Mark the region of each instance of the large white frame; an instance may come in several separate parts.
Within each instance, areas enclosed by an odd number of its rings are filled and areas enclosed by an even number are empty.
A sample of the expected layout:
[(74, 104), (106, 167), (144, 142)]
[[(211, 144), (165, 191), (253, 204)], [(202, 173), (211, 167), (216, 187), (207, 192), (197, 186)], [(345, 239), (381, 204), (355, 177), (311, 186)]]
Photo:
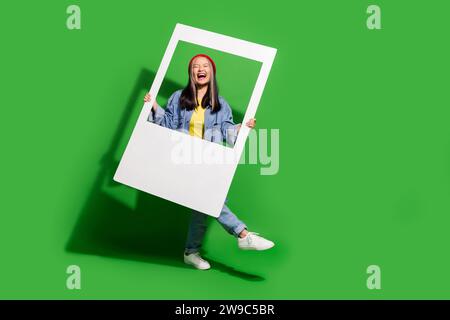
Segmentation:
[[(276, 49), (185, 25), (177, 24), (169, 42), (160, 66), (150, 90), (152, 101), (145, 103), (143, 107), (114, 177), (114, 180), (137, 189), (160, 197), (215, 217), (219, 216), (244, 147), (250, 129), (244, 125), (240, 129), (234, 148), (224, 146), (204, 140), (192, 137), (184, 133), (169, 129), (147, 121), (151, 108), (160, 88), (179, 40), (186, 42), (210, 48), (261, 62), (263, 62), (242, 123), (254, 117), (276, 54)], [(191, 145), (193, 149), (200, 148), (208, 149), (213, 152), (222, 153), (226, 159), (234, 159), (226, 163), (206, 164), (187, 164), (173, 162), (172, 151), (181, 143), (186, 143)]]

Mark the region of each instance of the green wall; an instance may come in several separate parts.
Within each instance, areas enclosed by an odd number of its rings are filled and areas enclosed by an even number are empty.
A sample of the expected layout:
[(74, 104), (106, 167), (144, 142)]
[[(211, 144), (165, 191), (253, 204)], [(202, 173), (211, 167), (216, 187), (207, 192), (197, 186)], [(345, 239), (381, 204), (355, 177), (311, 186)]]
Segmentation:
[[(0, 298), (195, 298), (290, 298), (449, 298), (450, 140), (448, 15), (450, 4), (445, 1), (277, 1), (209, 1), (204, 3), (183, 1), (3, 1), (0, 6), (1, 54), (0, 60), (2, 157), (0, 240)], [(186, 24), (279, 49), (256, 115), (259, 129), (280, 129), (279, 170), (276, 175), (260, 175), (261, 164), (239, 165), (229, 193), (230, 206), (249, 227), (276, 242), (275, 248), (266, 252), (243, 252), (217, 222), (212, 221), (205, 244), (206, 255), (211, 261), (213, 270), (202, 272), (183, 266), (182, 251), (190, 210), (112, 182), (112, 177), (142, 104), (145, 92), (150, 86), (176, 23)], [(222, 93), (236, 108), (236, 118), (242, 117), (241, 102), (246, 101), (259, 66), (251, 61), (243, 69), (248, 78), (233, 75), (234, 58), (224, 55), (218, 72)], [(163, 104), (173, 89), (186, 85), (185, 57), (172, 65), (160, 93)], [(73, 263), (82, 267), (82, 290), (66, 289), (66, 268)], [(81, 6), (82, 30), (66, 29), (66, 7), (72, 3)], [(382, 11), (382, 30), (367, 30), (367, 5), (378, 4)], [(366, 267), (374, 264), (381, 267), (382, 290), (368, 290)], [(191, 54), (187, 45), (180, 56)]]

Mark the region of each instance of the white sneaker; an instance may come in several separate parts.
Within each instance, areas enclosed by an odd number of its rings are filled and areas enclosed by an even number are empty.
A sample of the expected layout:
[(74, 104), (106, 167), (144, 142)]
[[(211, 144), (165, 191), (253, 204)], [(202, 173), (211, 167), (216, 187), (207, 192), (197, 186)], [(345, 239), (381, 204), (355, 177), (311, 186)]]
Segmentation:
[(198, 269), (203, 270), (205, 270), (210, 269), (210, 265), (209, 262), (203, 259), (198, 252), (187, 255), (185, 253), (184, 256), (184, 262), (189, 265), (191, 265)]
[(266, 250), (271, 248), (275, 245), (273, 242), (266, 239), (258, 235), (258, 233), (251, 232), (247, 232), (249, 233), (243, 238), (238, 238), (238, 245), (240, 249), (245, 250), (259, 250), (257, 251)]

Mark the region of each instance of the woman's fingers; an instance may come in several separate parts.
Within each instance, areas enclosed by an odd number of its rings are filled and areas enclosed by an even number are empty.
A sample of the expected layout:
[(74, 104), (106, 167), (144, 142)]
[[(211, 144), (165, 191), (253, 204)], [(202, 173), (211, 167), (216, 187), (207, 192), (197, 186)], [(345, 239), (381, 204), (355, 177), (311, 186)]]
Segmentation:
[[(251, 119), (250, 120), (246, 122), (246, 126), (252, 129), (256, 126), (256, 119), (253, 118)], [(237, 125), (237, 127), (238, 132), (241, 127), (241, 124), (237, 124), (236, 127)]]
[(253, 129), (256, 125), (256, 119), (253, 118), (249, 120), (246, 124), (248, 127)]
[[(150, 93), (147, 93), (144, 98), (144, 102), (146, 102), (146, 103), (151, 101), (151, 97), (152, 98)], [(156, 111), (158, 107), (158, 105), (156, 101), (157, 100), (155, 100), (152, 107), (154, 111), (155, 110)]]

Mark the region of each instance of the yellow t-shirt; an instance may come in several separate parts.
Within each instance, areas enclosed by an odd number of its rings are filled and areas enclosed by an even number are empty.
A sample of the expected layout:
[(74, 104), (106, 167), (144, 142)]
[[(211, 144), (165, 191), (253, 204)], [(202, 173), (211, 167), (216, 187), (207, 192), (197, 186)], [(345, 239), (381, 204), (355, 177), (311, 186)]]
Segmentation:
[(201, 100), (198, 105), (193, 111), (189, 126), (189, 134), (192, 136), (196, 137), (203, 138), (204, 124), (205, 110), (206, 109), (201, 106)]

